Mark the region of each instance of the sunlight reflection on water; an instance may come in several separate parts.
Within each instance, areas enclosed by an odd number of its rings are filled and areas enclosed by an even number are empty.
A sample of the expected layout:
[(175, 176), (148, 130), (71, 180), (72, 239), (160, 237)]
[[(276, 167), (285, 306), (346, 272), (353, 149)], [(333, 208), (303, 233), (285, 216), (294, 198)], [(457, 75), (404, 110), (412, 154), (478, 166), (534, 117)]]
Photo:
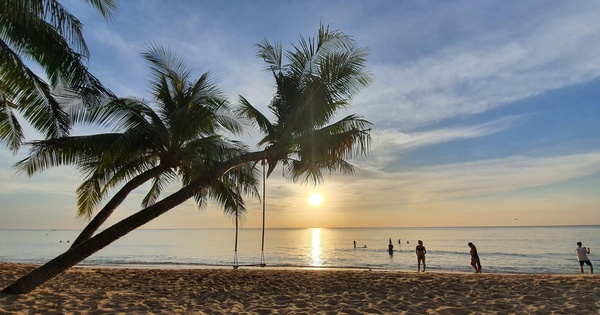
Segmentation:
[(321, 257), (322, 248), (321, 247), (321, 229), (319, 228), (313, 228), (312, 231), (312, 251), (311, 249), (312, 265), (315, 266), (321, 266), (323, 265), (323, 261)]

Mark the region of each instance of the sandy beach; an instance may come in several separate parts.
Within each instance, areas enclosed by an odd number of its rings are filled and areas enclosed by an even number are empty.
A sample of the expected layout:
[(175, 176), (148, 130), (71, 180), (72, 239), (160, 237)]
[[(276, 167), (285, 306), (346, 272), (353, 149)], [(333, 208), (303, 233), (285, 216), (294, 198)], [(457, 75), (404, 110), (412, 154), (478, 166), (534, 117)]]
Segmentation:
[[(366, 270), (289, 270), (268, 268), (262, 269), (129, 269), (108, 268), (73, 268), (30, 293), (23, 295), (0, 295), (0, 314), (247, 314), (596, 314), (600, 313), (600, 278), (596, 275), (550, 275), (435, 273), (418, 273)], [(3, 263), (0, 267), (0, 286), (4, 287), (35, 266)]]

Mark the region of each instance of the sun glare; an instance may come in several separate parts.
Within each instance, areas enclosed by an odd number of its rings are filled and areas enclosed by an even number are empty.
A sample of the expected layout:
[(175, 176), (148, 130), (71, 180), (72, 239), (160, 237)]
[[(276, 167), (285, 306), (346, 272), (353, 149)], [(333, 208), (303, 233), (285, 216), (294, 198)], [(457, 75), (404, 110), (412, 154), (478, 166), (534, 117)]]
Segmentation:
[(308, 200), (311, 205), (314, 206), (319, 206), (322, 202), (323, 200), (321, 196), (317, 193), (313, 193), (309, 198)]

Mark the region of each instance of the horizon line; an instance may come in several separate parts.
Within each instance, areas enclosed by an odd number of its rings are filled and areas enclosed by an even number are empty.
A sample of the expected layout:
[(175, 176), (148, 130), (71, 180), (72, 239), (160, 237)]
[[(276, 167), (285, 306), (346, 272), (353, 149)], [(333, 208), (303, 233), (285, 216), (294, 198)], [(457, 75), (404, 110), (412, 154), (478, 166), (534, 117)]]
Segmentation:
[[(433, 229), (440, 228), (438, 229), (453, 228), (528, 228), (551, 227), (600, 227), (600, 224), (570, 224), (566, 225), (503, 225), (490, 225), (480, 226), (476, 225), (470, 226), (465, 225), (461, 226), (417, 226), (375, 227), (265, 227), (265, 229), (345, 229), (423, 229)], [(194, 227), (180, 228), (174, 227), (172, 228), (139, 228), (135, 230), (179, 230), (224, 229), (235, 229), (235, 227)], [(0, 230), (78, 230), (82, 230), (78, 228), (0, 228)], [(239, 229), (262, 229), (262, 227), (242, 227)], [(105, 229), (101, 229), (98, 231), (102, 231)]]

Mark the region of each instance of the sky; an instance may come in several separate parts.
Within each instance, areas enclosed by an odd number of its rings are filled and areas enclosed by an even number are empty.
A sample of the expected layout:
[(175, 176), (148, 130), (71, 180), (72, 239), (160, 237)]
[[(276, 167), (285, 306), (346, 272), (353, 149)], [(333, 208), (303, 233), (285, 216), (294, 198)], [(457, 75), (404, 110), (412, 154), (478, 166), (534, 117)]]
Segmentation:
[[(352, 1), (182, 1), (132, 0), (119, 2), (119, 11), (113, 20), (105, 21), (83, 1), (61, 1), (85, 25), (84, 33), (91, 55), (88, 67), (116, 95), (148, 98), (149, 67), (141, 54), (148, 45), (159, 44), (174, 50), (188, 62), (198, 76), (207, 71), (234, 104), (240, 94), (265, 113), (274, 92), (274, 79), (264, 69), (265, 63), (256, 56), (255, 44), (267, 39), (280, 42), (289, 50), (300, 36), (314, 37), (321, 23), (352, 37), (359, 47), (369, 48), (368, 66), (375, 81), (355, 98), (348, 113), (356, 113), (373, 123), (370, 155), (351, 161), (358, 169), (353, 176), (331, 174), (318, 186), (291, 183), (275, 171), (266, 182), (266, 227), (273, 228), (341, 227), (529, 226), (544, 225), (600, 225), (600, 24), (597, 17), (600, 2), (530, 1)], [(83, 228), (86, 221), (76, 217), (75, 190), (83, 178), (72, 168), (62, 167), (29, 177), (15, 172), (11, 165), (27, 156), (27, 148), (15, 155), (0, 149), (0, 228)], [(144, 228), (234, 228), (235, 222), (214, 204), (198, 210), (193, 202), (186, 202), (144, 226)], [(144, 190), (140, 188), (114, 213), (111, 224), (139, 210)], [(262, 226), (262, 206), (256, 199), (247, 199), (248, 209), (241, 226), (251, 228)], [(254, 148), (258, 137), (250, 130), (240, 139)], [(319, 206), (309, 205), (308, 198), (317, 192), (323, 200)], [(36, 134), (29, 131), (28, 140), (36, 140)]]

